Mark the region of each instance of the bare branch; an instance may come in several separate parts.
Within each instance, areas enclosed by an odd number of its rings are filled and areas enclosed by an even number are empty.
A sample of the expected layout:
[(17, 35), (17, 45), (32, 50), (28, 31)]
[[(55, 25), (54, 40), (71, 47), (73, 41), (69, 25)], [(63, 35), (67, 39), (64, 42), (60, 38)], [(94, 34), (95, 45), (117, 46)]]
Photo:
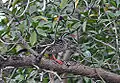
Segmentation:
[(10, 57), (5, 60), (1, 60), (0, 67), (12, 66), (15, 67), (34, 67), (33, 64), (34, 64), (43, 69), (56, 71), (58, 73), (71, 73), (77, 75), (87, 76), (87, 77), (96, 79), (97, 80), (103, 78), (104, 81), (105, 79), (106, 83), (119, 83), (120, 81), (120, 75), (115, 74), (104, 70), (100, 68), (91, 68), (87, 66), (85, 66), (77, 62), (69, 61), (65, 61), (64, 60), (63, 65), (61, 65), (57, 63), (56, 63), (52, 60), (47, 59), (43, 58), (41, 60), (38, 64), (38, 62), (36, 62), (36, 56), (35, 58), (32, 54), (32, 56), (26, 56), (22, 57), (14, 56)]

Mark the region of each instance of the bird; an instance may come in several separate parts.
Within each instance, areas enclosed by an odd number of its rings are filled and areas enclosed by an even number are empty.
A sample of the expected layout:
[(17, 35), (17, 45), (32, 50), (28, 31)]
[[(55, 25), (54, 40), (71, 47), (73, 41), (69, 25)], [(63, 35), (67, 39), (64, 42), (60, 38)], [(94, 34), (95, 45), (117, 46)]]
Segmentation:
[[(64, 52), (69, 49), (74, 49), (73, 45), (74, 47), (72, 40), (71, 42), (71, 38), (73, 38), (72, 34), (68, 33), (66, 33), (62, 34), (59, 38), (54, 39), (52, 38), (48, 38), (44, 40), (41, 42), (40, 42), (34, 46), (30, 48), (32, 49), (38, 53), (38, 54), (42, 54), (41, 53), (45, 48), (45, 47), (49, 45), (50, 46), (44, 53), (44, 55), (50, 58), (51, 59), (55, 60), (57, 63), (62, 64), (64, 63), (60, 60), (56, 59), (56, 57), (55, 56), (62, 52)], [(29, 52), (28, 49), (24, 48), (20, 50), (17, 52), (19, 54), (23, 52)]]
[[(57, 54), (64, 51), (67, 49), (68, 45), (67, 41), (62, 39), (58, 39), (56, 40), (55, 40), (54, 44), (51, 44), (50, 48), (47, 49), (44, 55), (48, 55), (51, 59), (55, 60), (57, 63), (62, 64), (62, 61), (57, 59), (56, 59), (55, 55), (59, 55)], [(41, 52), (45, 47), (40, 47), (43, 45), (39, 44), (34, 47), (32, 48), (37, 52), (38, 52), (39, 55)], [(54, 41), (50, 42), (51, 43)]]
[[(59, 53), (66, 50), (67, 49), (68, 45), (67, 41), (63, 39), (59, 38), (55, 40), (51, 40), (49, 39), (49, 40), (46, 40), (43, 42), (38, 43), (38, 44), (32, 47), (31, 47), (33, 50), (36, 51), (39, 55), (47, 45), (50, 45), (50, 47), (46, 50), (44, 54), (46, 56), (49, 57), (51, 59), (55, 60), (56, 62), (60, 64), (63, 64), (63, 62), (61, 60), (56, 59), (55, 55), (57, 55)], [(22, 49), (17, 52), (19, 54), (23, 52), (28, 52), (28, 49), (24, 48)], [(45, 45), (43, 46), (43, 45)], [(53, 42), (54, 42), (54, 43)], [(53, 44), (52, 44), (53, 43)]]

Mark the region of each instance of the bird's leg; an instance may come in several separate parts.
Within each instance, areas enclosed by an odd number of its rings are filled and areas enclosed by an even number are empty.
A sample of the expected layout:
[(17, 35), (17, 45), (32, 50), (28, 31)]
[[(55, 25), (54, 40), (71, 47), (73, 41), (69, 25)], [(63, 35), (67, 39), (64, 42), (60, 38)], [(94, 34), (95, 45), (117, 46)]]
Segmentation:
[(64, 63), (60, 60), (56, 59), (56, 58), (52, 53), (52, 59), (56, 61), (58, 63), (62, 65)]

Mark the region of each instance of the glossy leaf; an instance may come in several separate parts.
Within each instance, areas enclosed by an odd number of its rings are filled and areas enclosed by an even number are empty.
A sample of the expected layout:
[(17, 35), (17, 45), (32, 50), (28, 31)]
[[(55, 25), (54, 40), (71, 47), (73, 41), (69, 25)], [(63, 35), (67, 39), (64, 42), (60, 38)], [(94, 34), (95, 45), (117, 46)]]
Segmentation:
[(32, 7), (31, 5), (29, 11), (30, 15), (35, 12), (37, 11), (37, 9), (36, 5), (33, 5)]
[(76, 9), (79, 2), (79, 0), (75, 0), (75, 7)]
[(86, 26), (87, 22), (86, 20), (83, 24), (83, 32), (86, 32)]
[(38, 28), (37, 30), (39, 34), (43, 36), (47, 36), (44, 30)]
[(32, 46), (36, 43), (37, 39), (37, 35), (35, 31), (34, 30), (31, 34), (30, 38), (30, 42)]
[(111, 17), (115, 17), (115, 14), (111, 12), (108, 12), (108, 15)]
[(120, 16), (120, 11), (116, 11), (115, 15), (118, 16)]
[(68, 0), (61, 0), (60, 7), (62, 10), (67, 4)]

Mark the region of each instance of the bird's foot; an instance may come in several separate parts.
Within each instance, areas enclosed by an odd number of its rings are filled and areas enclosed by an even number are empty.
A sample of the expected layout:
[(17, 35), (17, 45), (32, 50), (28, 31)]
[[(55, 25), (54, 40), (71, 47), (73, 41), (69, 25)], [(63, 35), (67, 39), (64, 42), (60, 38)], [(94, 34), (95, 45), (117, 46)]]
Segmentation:
[(52, 54), (52, 59), (56, 61), (58, 64), (62, 65), (64, 63), (60, 60), (56, 59), (57, 58), (53, 55)]
[(60, 60), (56, 59), (55, 61), (59, 64), (62, 65), (64, 63)]

